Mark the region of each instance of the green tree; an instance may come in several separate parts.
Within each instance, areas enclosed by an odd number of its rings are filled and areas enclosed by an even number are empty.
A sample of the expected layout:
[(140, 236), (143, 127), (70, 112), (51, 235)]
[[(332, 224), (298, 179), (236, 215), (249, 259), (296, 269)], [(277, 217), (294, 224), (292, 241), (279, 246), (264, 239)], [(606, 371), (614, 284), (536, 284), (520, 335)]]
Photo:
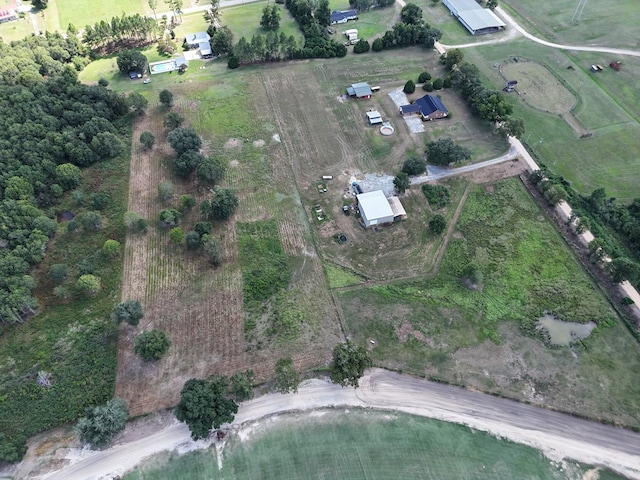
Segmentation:
[(464, 57), (464, 53), (461, 49), (455, 48), (449, 50), (441, 55), (440, 60), (445, 66), (448, 70), (453, 70), (456, 66), (462, 64)]
[(49, 269), (48, 274), (48, 278), (57, 283), (61, 283), (65, 281), (68, 275), (68, 266), (65, 264), (53, 264)]
[(124, 223), (128, 230), (135, 232), (145, 232), (147, 229), (147, 222), (138, 212), (129, 211), (125, 213), (123, 219)]
[(608, 265), (608, 270), (614, 282), (621, 283), (626, 280), (634, 284), (640, 277), (640, 265), (626, 257), (616, 257)]
[(90, 274), (84, 274), (79, 277), (76, 283), (76, 289), (81, 293), (87, 295), (95, 295), (100, 291), (102, 287), (100, 278), (94, 275)]
[(169, 128), (170, 130), (174, 130), (180, 127), (185, 120), (182, 116), (175, 112), (169, 112), (165, 117), (163, 122), (163, 126)]
[(439, 78), (433, 80), (433, 86), (434, 90), (441, 90), (443, 87), (443, 80)]
[(160, 199), (162, 203), (166, 203), (170, 202), (174, 195), (176, 190), (175, 186), (172, 182), (168, 181), (162, 181), (158, 186), (158, 194)]
[(173, 106), (173, 96), (172, 92), (166, 89), (163, 89), (159, 94), (159, 100), (161, 104), (167, 108), (169, 108)]
[(314, 12), (314, 17), (320, 26), (324, 27), (328, 27), (331, 23), (331, 11), (330, 6), (328, 0), (319, 0), (316, 5)]
[(431, 80), (432, 77), (430, 73), (425, 71), (425, 72), (420, 73), (419, 77), (418, 78), (418, 83), (423, 83), (426, 81)]
[(201, 242), (203, 249), (204, 253), (213, 265), (217, 266), (222, 263), (222, 251), (219, 243), (217, 239), (210, 234), (203, 234), (201, 237)]
[(424, 91), (431, 92), (434, 90), (433, 82), (429, 80), (427, 80), (422, 84), (422, 88)]
[(213, 183), (223, 178), (227, 168), (226, 160), (223, 156), (211, 155), (200, 163), (197, 168), (197, 175), (204, 181)]
[(368, 52), (370, 49), (370, 45), (368, 41), (362, 38), (358, 40), (354, 46), (353, 52), (357, 54), (364, 53)]
[(471, 157), (471, 151), (466, 148), (454, 143), (452, 139), (448, 137), (442, 137), (437, 140), (429, 142), (427, 145), (427, 157), (430, 164), (437, 165), (447, 165), (470, 159)]
[(118, 304), (111, 313), (111, 318), (114, 323), (119, 324), (123, 322), (133, 326), (137, 326), (144, 315), (141, 303), (136, 300), (128, 300)]
[(206, 234), (211, 234), (212, 232), (212, 223), (210, 222), (197, 222), (194, 228), (197, 233), (201, 236), (203, 236)]
[(602, 238), (596, 237), (588, 244), (588, 248), (590, 255), (591, 259), (596, 263), (602, 262), (607, 255), (607, 244)]
[(491, 10), (494, 10), (498, 5), (498, 1), (496, 0), (487, 0), (486, 6)]
[(145, 110), (148, 106), (148, 100), (141, 94), (137, 92), (131, 92), (127, 97), (127, 101), (130, 106), (139, 116), (143, 116), (145, 114)]
[(129, 417), (129, 413), (124, 400), (117, 398), (110, 400), (104, 405), (86, 409), (84, 417), (80, 418), (74, 428), (74, 432), (80, 439), (84, 443), (88, 443), (94, 448), (102, 447), (109, 443), (117, 434), (123, 430)]
[(240, 64), (238, 57), (232, 56), (228, 59), (227, 67), (230, 69), (234, 69), (239, 68)]
[(444, 217), (440, 214), (436, 214), (429, 222), (429, 227), (430, 231), (437, 235), (441, 234), (445, 230), (447, 223)]
[(231, 394), (236, 402), (241, 402), (253, 398), (253, 388), (254, 372), (249, 370), (242, 372), (238, 372), (232, 375), (231, 380)]
[(426, 163), (423, 157), (419, 155), (414, 153), (409, 156), (404, 162), (401, 171), (405, 173), (410, 176), (415, 175), (424, 175), (426, 168)]
[(105, 241), (102, 249), (104, 254), (109, 257), (113, 258), (119, 256), (121, 249), (121, 243), (113, 239), (109, 239)]
[(20, 176), (12, 176), (4, 181), (4, 198), (15, 200), (31, 200), (34, 195), (34, 189), (32, 184), (26, 179)]
[(373, 41), (372, 46), (372, 51), (377, 52), (382, 51), (384, 48), (384, 44), (381, 38), (377, 38)]
[(161, 227), (164, 228), (177, 226), (180, 220), (181, 214), (182, 213), (175, 209), (163, 209), (159, 214), (159, 222)]
[(506, 138), (509, 136), (513, 136), (517, 138), (522, 138), (525, 132), (525, 128), (524, 119), (517, 117), (510, 117), (503, 121), (499, 123), (496, 129), (496, 133), (501, 137)]
[(95, 135), (91, 141), (91, 147), (95, 154), (102, 158), (112, 158), (118, 155), (123, 150), (123, 145), (119, 138), (114, 134), (110, 132), (101, 132)]
[(161, 359), (171, 346), (171, 342), (163, 330), (153, 329), (137, 335), (134, 341), (134, 352), (140, 356), (145, 362), (158, 360)]
[(185, 239), (186, 241), (186, 245), (188, 250), (195, 250), (199, 248), (201, 244), (201, 238), (199, 233), (195, 231), (189, 231), (186, 235)]
[(238, 206), (239, 202), (232, 189), (224, 188), (216, 185), (213, 190), (214, 196), (210, 203), (210, 218), (217, 220), (225, 220), (230, 217)]
[(222, 55), (231, 54), (233, 51), (233, 33), (226, 25), (215, 30), (211, 36), (210, 43), (213, 55)]
[(336, 345), (333, 350), (333, 360), (331, 368), (331, 377), (333, 381), (344, 387), (349, 385), (358, 388), (359, 380), (364, 374), (365, 369), (373, 365), (366, 349), (347, 340), (346, 342)]
[(415, 83), (410, 78), (405, 84), (403, 90), (403, 92), (407, 94), (411, 94), (415, 92)]
[(295, 370), (292, 358), (283, 358), (278, 360), (275, 367), (275, 387), (277, 391), (284, 394), (290, 392), (297, 393), (299, 382), (300, 384), (299, 373)]
[(232, 422), (238, 408), (237, 404), (232, 400), (228, 398), (227, 383), (224, 377), (215, 376), (205, 380), (191, 379), (186, 382), (181, 392), (180, 401), (175, 410), (175, 415), (178, 420), (186, 423), (190, 430), (192, 439), (196, 440), (208, 437), (212, 428), (219, 428), (222, 424)]
[(180, 127), (171, 131), (167, 136), (167, 140), (176, 153), (180, 155), (188, 151), (198, 151), (202, 145), (202, 141), (193, 128), (187, 127)]
[(70, 190), (78, 186), (82, 178), (82, 172), (80, 168), (75, 165), (68, 163), (64, 163), (57, 166), (55, 170), (55, 175), (57, 183), (61, 185), (65, 190)]
[(418, 5), (411, 3), (407, 3), (402, 9), (400, 15), (401, 22), (405, 24), (414, 25), (422, 25), (423, 21), (423, 14), (422, 10)]
[(398, 192), (403, 193), (410, 187), (410, 179), (408, 174), (404, 172), (401, 172), (394, 178), (393, 183), (395, 188)]
[(103, 219), (99, 212), (93, 211), (88, 211), (83, 213), (77, 217), (79, 222), (85, 230), (98, 230), (102, 225)]
[(123, 50), (118, 53), (117, 58), (117, 63), (119, 70), (123, 73), (127, 74), (130, 72), (144, 73), (146, 71), (147, 59), (143, 54), (136, 50)]
[(178, 208), (183, 212), (191, 210), (196, 204), (196, 200), (194, 196), (189, 194), (184, 194), (180, 196), (178, 203)]
[(184, 243), (186, 234), (185, 233), (183, 229), (179, 227), (175, 227), (171, 229), (170, 234), (170, 241), (175, 244), (180, 244)]
[(141, 133), (139, 140), (142, 145), (148, 150), (150, 150), (153, 146), (155, 142), (155, 137), (152, 133), (148, 131), (145, 131)]
[(173, 167), (176, 173), (183, 178), (189, 177), (206, 158), (196, 150), (187, 150), (174, 159)]
[(260, 22), (260, 26), (265, 30), (271, 31), (279, 29), (280, 24), (280, 18), (279, 7), (276, 5), (268, 5), (263, 8), (262, 17)]

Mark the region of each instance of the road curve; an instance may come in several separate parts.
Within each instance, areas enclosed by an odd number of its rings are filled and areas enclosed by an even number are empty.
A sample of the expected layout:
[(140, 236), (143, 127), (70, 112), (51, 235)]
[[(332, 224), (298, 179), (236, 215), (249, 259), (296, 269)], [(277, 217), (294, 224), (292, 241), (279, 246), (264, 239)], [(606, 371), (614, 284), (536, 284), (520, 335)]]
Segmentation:
[[(495, 10), (499, 15), (512, 28), (526, 38), (534, 42), (553, 48), (567, 50), (591, 52), (604, 53), (640, 57), (640, 51), (625, 49), (612, 48), (608, 47), (590, 46), (565, 45), (547, 41), (539, 38), (529, 33), (516, 22), (514, 18), (498, 6)], [(466, 48), (494, 43), (498, 43), (504, 41), (504, 39), (494, 39), (496, 40), (480, 41), (481, 42), (453, 45), (440, 44), (444, 49), (459, 48)]]
[[(297, 394), (268, 394), (242, 404), (231, 428), (240, 429), (242, 425), (275, 414), (290, 411), (307, 411), (324, 407), (361, 407), (403, 412), (461, 424), (540, 449), (551, 459), (571, 458), (586, 463), (610, 468), (630, 478), (640, 479), (640, 434), (482, 393), (436, 383), (380, 369), (371, 369), (361, 380), (360, 389), (344, 388), (324, 380), (310, 380), (302, 384)], [(143, 439), (89, 454), (79, 461), (58, 471), (38, 478), (73, 480), (99, 480), (122, 474), (150, 455), (168, 450), (189, 450), (209, 446), (209, 442), (191, 442), (186, 425), (176, 422)]]

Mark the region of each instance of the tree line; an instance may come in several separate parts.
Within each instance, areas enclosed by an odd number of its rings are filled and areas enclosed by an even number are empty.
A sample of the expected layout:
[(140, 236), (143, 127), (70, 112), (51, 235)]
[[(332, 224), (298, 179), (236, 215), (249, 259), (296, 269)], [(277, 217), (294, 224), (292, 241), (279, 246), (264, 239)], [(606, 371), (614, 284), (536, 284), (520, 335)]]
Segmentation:
[(129, 46), (145, 44), (157, 37), (159, 28), (155, 18), (145, 17), (139, 14), (127, 15), (123, 13), (121, 16), (112, 18), (109, 22), (102, 20), (93, 25), (86, 25), (83, 37), (83, 42), (88, 45), (91, 49), (95, 49), (125, 44)]

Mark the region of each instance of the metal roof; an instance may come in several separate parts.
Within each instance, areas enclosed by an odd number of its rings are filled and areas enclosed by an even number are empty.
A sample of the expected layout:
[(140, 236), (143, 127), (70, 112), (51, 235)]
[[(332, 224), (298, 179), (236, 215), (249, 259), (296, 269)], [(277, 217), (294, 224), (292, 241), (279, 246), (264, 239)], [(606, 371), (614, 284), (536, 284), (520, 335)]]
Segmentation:
[(359, 83), (352, 84), (350, 88), (347, 88), (349, 95), (354, 95), (359, 98), (362, 97), (371, 96), (372, 94), (371, 88), (368, 83), (363, 82)]
[(185, 36), (185, 40), (188, 44), (193, 45), (199, 44), (199, 43), (203, 42), (207, 42), (211, 39), (210, 38), (209, 34), (205, 31), (201, 31), (201, 32), (192, 33)]
[(210, 45), (209, 42), (200, 42), (199, 44), (199, 48), (201, 55), (208, 55), (212, 54), (212, 50)]
[(507, 25), (494, 14), (490, 9), (486, 9), (482, 7), (474, 0), (447, 0), (445, 3), (450, 10), (454, 10), (462, 22), (469, 29), (475, 32), (483, 29), (504, 27)]
[(448, 113), (448, 109), (443, 104), (439, 97), (428, 94), (416, 100), (416, 104), (420, 105), (420, 110), (423, 116), (427, 116), (439, 110)]
[(392, 210), (394, 217), (400, 216), (405, 217), (407, 216), (406, 212), (400, 201), (400, 199), (396, 196), (392, 196), (387, 198), (387, 200)]
[(391, 207), (384, 194), (380, 189), (375, 191), (363, 193), (356, 196), (360, 210), (364, 212), (364, 215), (369, 222), (373, 220), (393, 217), (394, 214)]

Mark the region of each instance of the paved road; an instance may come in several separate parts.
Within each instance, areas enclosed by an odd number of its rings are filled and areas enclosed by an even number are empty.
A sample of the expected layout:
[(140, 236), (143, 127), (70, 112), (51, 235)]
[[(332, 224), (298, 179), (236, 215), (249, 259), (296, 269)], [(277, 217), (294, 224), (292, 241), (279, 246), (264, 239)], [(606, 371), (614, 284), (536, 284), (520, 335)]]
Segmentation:
[(427, 175), (412, 177), (410, 181), (411, 185), (418, 185), (466, 173), (515, 159), (519, 157), (520, 153), (516, 147), (513, 144), (506, 153), (498, 157), (492, 159), (458, 168), (450, 168), (427, 165)]
[[(404, 412), (462, 424), (541, 449), (552, 459), (570, 458), (587, 463), (611, 468), (630, 478), (640, 479), (640, 434), (589, 421), (477, 392), (431, 382), (379, 369), (372, 369), (362, 379), (360, 389), (344, 388), (323, 380), (311, 380), (302, 385), (297, 394), (268, 394), (241, 405), (233, 425), (236, 429), (270, 415), (290, 411), (306, 411), (324, 407), (344, 406), (349, 407), (357, 406)], [(74, 480), (105, 479), (112, 475), (121, 474), (148, 456), (165, 450), (202, 448), (208, 445), (204, 442), (194, 445), (184, 424), (175, 423), (146, 438), (94, 453), (82, 460), (52, 475), (39, 478)]]

